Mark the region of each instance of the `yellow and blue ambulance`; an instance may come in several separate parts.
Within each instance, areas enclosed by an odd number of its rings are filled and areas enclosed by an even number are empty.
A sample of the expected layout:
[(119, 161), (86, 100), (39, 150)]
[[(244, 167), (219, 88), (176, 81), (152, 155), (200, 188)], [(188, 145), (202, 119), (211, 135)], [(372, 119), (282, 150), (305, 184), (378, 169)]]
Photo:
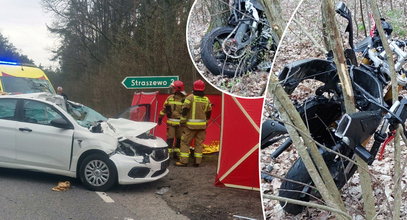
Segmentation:
[(50, 93), (55, 94), (55, 91), (51, 83), (46, 75), (42, 70), (37, 67), (33, 65), (21, 64), (16, 62), (4, 61), (0, 61), (0, 93), (7, 93), (14, 94), (27, 93), (46, 92)]

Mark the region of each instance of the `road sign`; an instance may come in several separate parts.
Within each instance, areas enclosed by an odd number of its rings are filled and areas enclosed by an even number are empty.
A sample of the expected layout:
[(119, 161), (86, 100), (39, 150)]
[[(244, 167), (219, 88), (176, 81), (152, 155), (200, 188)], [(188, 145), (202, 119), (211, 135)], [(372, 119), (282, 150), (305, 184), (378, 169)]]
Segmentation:
[(122, 82), (125, 88), (130, 89), (139, 89), (158, 88), (169, 88), (172, 82), (179, 80), (179, 76), (127, 76)]

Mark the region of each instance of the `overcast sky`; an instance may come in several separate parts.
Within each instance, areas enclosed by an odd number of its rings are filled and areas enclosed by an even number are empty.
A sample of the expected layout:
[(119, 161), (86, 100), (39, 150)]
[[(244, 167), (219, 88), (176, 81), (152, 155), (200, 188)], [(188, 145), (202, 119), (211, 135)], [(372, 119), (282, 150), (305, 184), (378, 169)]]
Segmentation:
[(51, 25), (52, 21), (51, 13), (45, 13), (41, 6), (41, 0), (0, 0), (1, 5), (0, 10), (1, 17), (0, 20), (0, 31), (15, 47), (19, 49), (21, 53), (26, 55), (35, 62), (36, 65), (42, 64), (44, 66), (55, 66), (58, 64), (49, 60), (52, 56), (51, 49), (55, 49), (57, 44), (56, 37), (52, 35), (46, 28), (46, 24)]

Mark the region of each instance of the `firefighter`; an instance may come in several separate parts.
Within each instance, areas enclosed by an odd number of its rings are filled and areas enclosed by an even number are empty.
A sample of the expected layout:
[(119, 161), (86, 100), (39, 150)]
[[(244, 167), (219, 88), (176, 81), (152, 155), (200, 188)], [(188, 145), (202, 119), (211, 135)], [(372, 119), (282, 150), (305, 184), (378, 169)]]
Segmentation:
[(210, 101), (204, 94), (205, 84), (202, 80), (198, 80), (193, 83), (193, 94), (186, 97), (182, 107), (182, 115), (180, 123), (183, 127), (183, 133), (181, 139), (180, 160), (175, 163), (176, 166), (187, 166), (189, 159), (189, 145), (192, 139), (195, 139), (195, 146), (194, 155), (195, 161), (194, 166), (198, 167), (202, 161), (203, 143), (206, 135), (207, 121), (210, 118), (212, 109)]
[[(166, 115), (167, 117), (167, 142), (169, 149), (169, 153), (173, 155), (173, 158), (178, 159), (178, 157), (180, 146), (181, 137), (182, 133), (180, 125), (180, 121), (182, 105), (186, 94), (184, 90), (184, 83), (178, 80), (173, 82), (170, 86), (173, 94), (167, 97), (167, 98), (163, 105), (163, 109), (160, 111), (160, 115), (158, 119), (158, 124), (161, 125), (163, 117)], [(176, 143), (174, 147), (174, 139)]]

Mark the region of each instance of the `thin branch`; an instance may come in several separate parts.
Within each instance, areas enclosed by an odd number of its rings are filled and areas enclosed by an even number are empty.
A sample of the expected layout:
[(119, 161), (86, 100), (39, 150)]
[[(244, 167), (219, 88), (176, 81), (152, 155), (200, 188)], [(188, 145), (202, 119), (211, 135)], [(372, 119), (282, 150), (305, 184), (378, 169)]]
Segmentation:
[(303, 33), (311, 40), (315, 47), (317, 47), (323, 54), (327, 54), (328, 51), (318, 43), (314, 37), (307, 31), (305, 30), (304, 25), (303, 25), (298, 21), (295, 19), (291, 20), (301, 29), (302, 33)]
[(274, 195), (263, 195), (264, 198), (269, 199), (276, 200), (288, 203), (296, 204), (298, 205), (311, 207), (315, 208), (332, 212), (336, 213), (345, 218), (351, 220), (352, 218), (351, 216), (344, 212), (338, 209), (332, 208), (328, 206), (316, 204), (317, 203), (306, 202), (298, 200), (292, 199), (287, 198)]

